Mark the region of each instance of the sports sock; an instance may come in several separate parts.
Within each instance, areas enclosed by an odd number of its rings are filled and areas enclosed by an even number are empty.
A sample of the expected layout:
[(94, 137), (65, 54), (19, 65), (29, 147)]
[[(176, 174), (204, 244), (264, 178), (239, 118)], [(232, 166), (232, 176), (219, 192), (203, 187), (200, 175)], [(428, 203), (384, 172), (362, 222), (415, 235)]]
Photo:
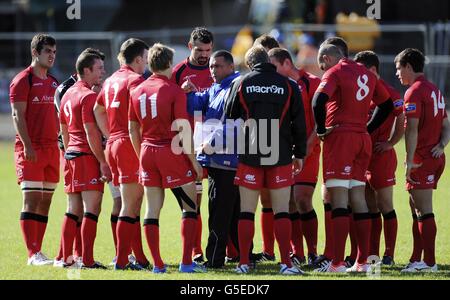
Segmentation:
[(135, 234), (135, 219), (127, 216), (120, 216), (116, 228), (117, 245), (116, 249), (117, 259), (116, 263), (120, 268), (124, 268), (128, 263), (128, 256), (131, 251), (131, 244)]
[(314, 209), (313, 210), (300, 216), (302, 225), (302, 230), (307, 244), (308, 250), (308, 254), (317, 254), (318, 228), (318, 222), (317, 215)]
[(91, 266), (95, 263), (94, 258), (94, 244), (96, 236), (97, 226), (98, 220), (98, 216), (91, 213), (84, 213), (84, 217), (83, 219), (81, 228), (83, 263), (86, 266)]
[[(297, 256), (301, 258), (305, 257), (304, 256), (303, 239), (302, 224), (300, 218), (300, 213), (296, 212), (289, 215), (289, 216), (291, 223), (291, 238), (290, 242), (292, 250), (293, 253)], [(274, 228), (277, 221), (275, 215), (274, 217)]]
[(255, 214), (246, 212), (241, 212), (240, 215), (238, 225), (238, 233), (239, 243), (240, 255), (240, 259), (239, 266), (244, 264), (249, 265), (249, 256), (255, 230), (254, 225), (254, 220)]
[(435, 242), (437, 231), (437, 229), (434, 214), (430, 213), (422, 216), (418, 218), (418, 226), (420, 234), (422, 238), (423, 243), (424, 261), (430, 267), (436, 265), (435, 256)]
[(396, 214), (395, 210), (394, 210), (384, 215), (383, 214), (383, 219), (385, 243), (385, 250), (384, 255), (387, 256), (394, 257), (396, 240), (397, 236), (398, 223)]
[(370, 241), (369, 254), (379, 256), (380, 241), (381, 237), (382, 225), (381, 213), (379, 212), (377, 213), (370, 213), (371, 221)]
[(197, 217), (197, 212), (184, 212), (183, 215), (181, 225), (181, 232), (183, 248), (183, 253), (182, 264), (187, 265), (192, 265), (192, 252), (195, 240), (196, 235)]
[(144, 219), (144, 229), (148, 246), (150, 250), (153, 261), (154, 266), (160, 268), (164, 268), (164, 263), (161, 257), (160, 253), (159, 230), (159, 219)]
[(261, 226), (263, 245), (263, 252), (268, 254), (272, 256), (274, 255), (274, 244), (275, 240), (274, 235), (274, 216), (272, 208), (264, 208), (262, 209), (261, 218)]
[(354, 222), (357, 244), (357, 262), (360, 264), (367, 264), (367, 259), (369, 255), (369, 241), (370, 237), (368, 233), (371, 232), (371, 221), (369, 213), (353, 213)]
[(289, 255), (290, 248), (291, 232), (291, 222), (289, 218), (289, 213), (285, 212), (277, 213), (274, 217), (274, 233), (279, 247), (281, 263), (287, 265), (288, 267), (292, 267), (291, 261)]

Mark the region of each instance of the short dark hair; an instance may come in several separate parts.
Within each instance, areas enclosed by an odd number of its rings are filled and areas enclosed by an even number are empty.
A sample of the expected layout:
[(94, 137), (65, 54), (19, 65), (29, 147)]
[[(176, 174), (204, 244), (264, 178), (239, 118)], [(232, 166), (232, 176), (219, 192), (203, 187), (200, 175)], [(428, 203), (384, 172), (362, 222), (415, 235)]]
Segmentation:
[(292, 57), (287, 49), (277, 47), (270, 50), (268, 53), (269, 58), (274, 58), (278, 62), (281, 64), (283, 64), (286, 59), (293, 63)]
[(394, 62), (396, 63), (400, 63), (402, 67), (406, 66), (408, 62), (411, 66), (414, 72), (418, 73), (422, 73), (424, 68), (425, 62), (425, 57), (422, 52), (417, 49), (413, 48), (407, 48), (398, 54), (395, 58)]
[(366, 51), (362, 51), (357, 53), (354, 58), (354, 61), (361, 63), (367, 68), (375, 67), (377, 72), (379, 72), (379, 63), (380, 65), (379, 59), (376, 53), (372, 51), (368, 50)]
[(277, 40), (273, 37), (269, 35), (265, 34), (263, 34), (255, 40), (253, 46), (257, 46), (260, 45), (264, 47), (264, 48), (271, 49), (280, 47), (280, 46)]
[[(98, 58), (100, 60), (104, 60), (104, 54), (98, 50), (90, 48), (88, 48), (83, 51), (78, 57), (76, 63), (76, 70), (79, 75), (82, 76), (84, 75), (84, 69), (89, 67), (90, 71)], [(102, 58), (103, 55), (103, 59)]]
[(148, 58), (148, 63), (152, 72), (162, 71), (168, 69), (173, 62), (174, 50), (160, 43), (156, 43), (149, 49)]
[(52, 36), (45, 34), (43, 34), (39, 33), (41, 34), (37, 34), (32, 38), (31, 45), (31, 51), (35, 50), (40, 54), (45, 45), (51, 46), (55, 46), (56, 44), (56, 40)]
[(203, 27), (195, 27), (191, 34), (189, 42), (193, 44), (194, 42), (198, 41), (205, 44), (213, 43), (214, 40), (213, 35), (210, 31)]
[(120, 48), (120, 53), (119, 53), (123, 58), (126, 64), (131, 64), (136, 57), (141, 56), (143, 55), (144, 51), (149, 49), (149, 46), (143, 41), (139, 39), (134, 38), (130, 38), (123, 43)]
[(98, 49), (92, 48), (87, 48), (81, 53), (88, 53), (97, 55), (101, 58), (100, 59), (104, 61), (106, 57), (105, 54)]
[(246, 52), (245, 57), (245, 63), (251, 70), (256, 65), (261, 63), (265, 63), (269, 62), (269, 57), (266, 51), (262, 45), (258, 45), (260, 46), (255, 46), (251, 48)]
[(211, 55), (211, 58), (223, 57), (226, 63), (227, 62), (229, 64), (234, 64), (234, 60), (232, 55), (229, 51), (223, 50), (219, 50), (215, 52)]
[(335, 46), (339, 48), (341, 51), (344, 57), (348, 58), (349, 54), (348, 46), (346, 41), (342, 38), (338, 37), (329, 37), (331, 38), (327, 38), (322, 44), (322, 45), (326, 44), (330, 44)]

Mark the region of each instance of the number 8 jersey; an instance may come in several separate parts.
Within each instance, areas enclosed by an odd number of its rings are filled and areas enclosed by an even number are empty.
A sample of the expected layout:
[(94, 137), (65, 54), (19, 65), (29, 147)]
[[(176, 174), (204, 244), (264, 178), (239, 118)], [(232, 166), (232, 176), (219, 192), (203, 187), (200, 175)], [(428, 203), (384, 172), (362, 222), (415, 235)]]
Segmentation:
[(163, 146), (170, 145), (173, 137), (178, 133), (171, 130), (173, 121), (180, 119), (188, 120), (186, 96), (182, 89), (177, 85), (169, 80), (166, 76), (154, 74), (133, 90), (131, 96), (131, 103), (129, 111), (129, 120), (140, 123), (142, 130), (142, 138), (143, 144), (155, 146)]
[(323, 76), (322, 81), (317, 91), (327, 94), (329, 98), (326, 105), (327, 114), (326, 115), (326, 127), (339, 126), (333, 131), (340, 131), (367, 132), (367, 117), (370, 107), (371, 100), (378, 105), (386, 101), (390, 98), (388, 92), (374, 74), (368, 70), (365, 66), (348, 59), (341, 59), (338, 64), (328, 70)]

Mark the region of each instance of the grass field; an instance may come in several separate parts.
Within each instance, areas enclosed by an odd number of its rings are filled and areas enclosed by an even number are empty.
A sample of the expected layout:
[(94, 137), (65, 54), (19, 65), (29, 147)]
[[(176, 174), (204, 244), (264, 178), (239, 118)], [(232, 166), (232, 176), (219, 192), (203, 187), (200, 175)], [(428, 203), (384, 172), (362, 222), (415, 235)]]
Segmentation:
[[(71, 279), (75, 277), (83, 279), (156, 279), (179, 280), (193, 279), (206, 280), (238, 280), (319, 279), (368, 279), (365, 275), (352, 276), (344, 275), (318, 275), (308, 272), (304, 277), (288, 277), (277, 275), (279, 268), (277, 263), (269, 263), (259, 264), (255, 273), (247, 276), (236, 275), (233, 270), (236, 265), (230, 265), (219, 271), (210, 271), (206, 274), (179, 274), (177, 269), (181, 256), (180, 221), (180, 211), (172, 194), (168, 191), (160, 222), (161, 235), (161, 252), (164, 260), (169, 265), (168, 274), (156, 275), (150, 273), (127, 271), (123, 272), (88, 270), (83, 270), (79, 273), (51, 267), (26, 267), (26, 252), (19, 225), (19, 216), (22, 204), (21, 194), (16, 182), (14, 167), (13, 143), (0, 142), (0, 212), (2, 213), (0, 229), (0, 279)], [(417, 274), (406, 276), (401, 275), (399, 271), (406, 264), (411, 252), (411, 219), (407, 194), (404, 189), (404, 169), (401, 163), (397, 173), (398, 184), (394, 190), (395, 206), (399, 220), (398, 236), (395, 260), (397, 264), (394, 268), (383, 269), (379, 278), (384, 279), (450, 279), (450, 174), (448, 167), (441, 179), (438, 190), (434, 195), (434, 207), (438, 229), (436, 248), (436, 255), (440, 271), (434, 274)], [(52, 258), (57, 254), (59, 244), (60, 226), (66, 207), (66, 199), (60, 184), (54, 196), (48, 225), (42, 251)], [(102, 211), (99, 221), (95, 250), (95, 259), (107, 265), (114, 255), (113, 243), (109, 219), (112, 203), (111, 197), (108, 190), (104, 196)], [(323, 222), (323, 205), (321, 205), (320, 193), (316, 192), (314, 198), (315, 208), (319, 217), (319, 251), (323, 250), (324, 235)], [(260, 221), (256, 221), (255, 251), (259, 252), (261, 248)], [(207, 195), (204, 194), (202, 210), (205, 224), (207, 224)], [(397, 149), (399, 163), (404, 161), (404, 147), (401, 142)], [(204, 224), (203, 241), (204, 248), (207, 237), (207, 225)], [(145, 252), (149, 253), (144, 239)], [(259, 210), (255, 219), (259, 220)], [(382, 250), (385, 241), (381, 240)]]

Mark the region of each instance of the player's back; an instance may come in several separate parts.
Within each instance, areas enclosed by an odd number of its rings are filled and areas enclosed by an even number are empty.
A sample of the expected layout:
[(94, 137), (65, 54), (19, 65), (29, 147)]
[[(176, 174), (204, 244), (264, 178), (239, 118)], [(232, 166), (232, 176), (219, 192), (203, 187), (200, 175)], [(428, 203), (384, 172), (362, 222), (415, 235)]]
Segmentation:
[(445, 102), (444, 97), (440, 90), (423, 76), (420, 76), (405, 93), (405, 113), (407, 117), (418, 118), (419, 120), (418, 131), (418, 139), (416, 153), (423, 157), (430, 157), (432, 148), (439, 143), (441, 135), (443, 119), (447, 116), (445, 108)]
[(119, 138), (125, 138), (129, 137), (128, 128), (128, 113), (130, 94), (131, 90), (144, 81), (143, 77), (136, 73), (129, 67), (125, 65), (106, 79), (101, 92), (98, 96), (97, 102), (105, 107), (107, 114), (108, 121), (110, 132), (110, 136), (109, 140), (112, 141)]
[(78, 81), (70, 88), (67, 91), (64, 95), (61, 101), (60, 111), (61, 111), (60, 115), (61, 123), (66, 124), (68, 129), (69, 141), (67, 152), (73, 152), (71, 151), (86, 153), (92, 153), (89, 146), (84, 128), (85, 123), (95, 122), (92, 110), (96, 99), (96, 93), (92, 91), (86, 83), (82, 81)]
[(339, 130), (351, 130), (366, 132), (367, 115), (369, 114), (370, 102), (372, 100), (377, 82), (377, 77), (362, 65), (347, 59), (343, 59), (335, 66), (325, 73), (322, 82), (332, 80), (336, 87), (335, 91), (327, 105), (327, 126), (339, 125)]
[(142, 83), (132, 91), (130, 113), (129, 120), (140, 122), (142, 129), (142, 135), (143, 143), (158, 146), (163, 146), (170, 145), (173, 137), (177, 134), (172, 129), (172, 123), (177, 119), (188, 119), (186, 99), (185, 94), (179, 86), (172, 82), (165, 76), (154, 74)]

